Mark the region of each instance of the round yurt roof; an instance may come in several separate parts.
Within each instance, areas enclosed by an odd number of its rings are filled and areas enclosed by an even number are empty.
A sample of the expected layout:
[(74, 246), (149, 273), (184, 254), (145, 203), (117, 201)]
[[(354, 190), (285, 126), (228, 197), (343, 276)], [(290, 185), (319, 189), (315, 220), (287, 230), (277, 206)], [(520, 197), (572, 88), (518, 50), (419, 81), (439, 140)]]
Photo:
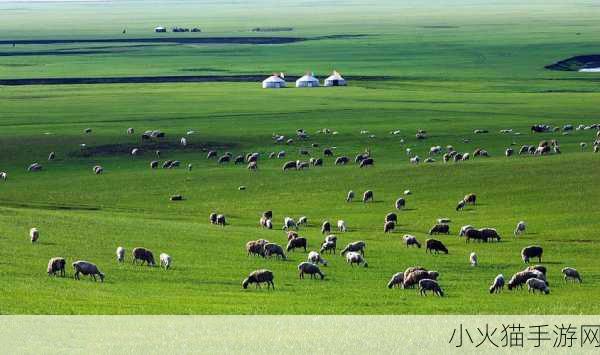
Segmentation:
[(318, 84), (318, 79), (313, 76), (312, 73), (308, 73), (298, 79), (296, 82), (304, 82), (302, 81), (309, 82), (317, 82)]
[(272, 75), (264, 80), (263, 83), (272, 83), (276, 82), (283, 83), (281, 82), (285, 83), (285, 79), (284, 81), (280, 76), (276, 75)]
[(336, 71), (335, 71), (325, 80), (342, 80), (346, 80)]

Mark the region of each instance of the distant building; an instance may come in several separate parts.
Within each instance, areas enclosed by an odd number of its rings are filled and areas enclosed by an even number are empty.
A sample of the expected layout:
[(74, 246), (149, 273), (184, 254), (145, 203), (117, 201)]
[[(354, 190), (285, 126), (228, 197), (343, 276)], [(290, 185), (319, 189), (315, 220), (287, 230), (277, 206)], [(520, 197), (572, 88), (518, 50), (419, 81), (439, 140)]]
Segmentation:
[(331, 76), (330, 76), (324, 80), (324, 86), (329, 86), (327, 87), (334, 86), (346, 86), (346, 80), (336, 71), (334, 71)]
[(319, 80), (313, 76), (313, 73), (307, 73), (296, 81), (296, 87), (300, 88), (305, 87), (319, 87), (320, 85)]
[(284, 88), (286, 87), (286, 83), (284, 79), (282, 78), (284, 77), (283, 73), (278, 74), (280, 75), (275, 74), (269, 77), (262, 82), (262, 88)]
[(157, 33), (163, 33), (167, 32), (167, 29), (164, 27), (159, 26), (159, 27), (154, 28), (154, 31)]

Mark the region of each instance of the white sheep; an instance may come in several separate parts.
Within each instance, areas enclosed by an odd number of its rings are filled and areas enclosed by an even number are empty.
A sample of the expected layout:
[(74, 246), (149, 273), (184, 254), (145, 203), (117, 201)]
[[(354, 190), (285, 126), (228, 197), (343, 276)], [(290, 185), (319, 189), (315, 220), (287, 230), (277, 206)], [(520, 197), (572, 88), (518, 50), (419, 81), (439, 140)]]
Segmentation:
[(406, 148), (406, 155), (408, 156), (412, 156), (412, 149), (410, 148)]
[(500, 275), (497, 275), (489, 289), (489, 290), (491, 294), (496, 293), (500, 293), (504, 287), (505, 283), (505, 280), (503, 274), (498, 274)]
[(31, 228), (29, 233), (31, 242), (34, 243), (39, 239), (40, 235), (40, 233), (38, 229), (36, 228)]
[(310, 253), (309, 251), (308, 258), (307, 256), (308, 261), (314, 264), (318, 264), (320, 263), (327, 267), (328, 263), (325, 259), (323, 259), (319, 253), (315, 251), (311, 251)]
[(514, 231), (514, 233), (515, 237), (525, 232), (526, 228), (526, 223), (523, 221), (519, 221)]
[(368, 267), (368, 263), (367, 262), (361, 254), (357, 252), (350, 252), (346, 253), (346, 260), (352, 267), (354, 263), (358, 265), (359, 267), (361, 263), (362, 263), (364, 267)]
[(160, 264), (160, 266), (167, 270), (170, 268), (172, 261), (172, 260), (171, 256), (165, 253), (161, 253), (159, 256)]
[(587, 147), (587, 143), (583, 142), (581, 142), (580, 145), (580, 147), (582, 151), (586, 149)]
[(337, 227), (340, 232), (345, 232), (347, 231), (347, 227), (345, 221), (343, 220), (338, 220), (337, 223)]
[(5, 172), (0, 172), (0, 179), (4, 180), (3, 181), (7, 180), (7, 173)]
[(566, 267), (561, 270), (564, 276), (565, 282), (570, 279), (574, 281), (577, 280), (580, 284), (582, 281), (579, 272), (575, 269), (570, 267)]
[(187, 146), (187, 139), (184, 137), (183, 136), (180, 140), (180, 144), (184, 147)]
[(131, 155), (134, 156), (139, 154), (140, 150), (137, 148), (133, 148), (131, 151)]
[(459, 236), (463, 237), (464, 236), (465, 236), (467, 231), (475, 228), (471, 225), (465, 225), (460, 229)]
[(469, 259), (471, 266), (477, 266), (478, 264), (478, 257), (476, 253), (474, 252), (472, 252), (469, 257)]
[(297, 229), (297, 225), (295, 221), (290, 217), (285, 217), (284, 219), (283, 230), (293, 229)]
[(536, 278), (531, 278), (526, 281), (526, 282), (528, 289), (529, 292), (531, 292), (535, 293), (535, 291), (539, 291), (544, 293), (545, 294), (549, 294), (550, 292), (547, 283), (543, 280)]
[(352, 202), (353, 198), (354, 200), (355, 195), (354, 191), (350, 190), (347, 195), (346, 200), (346, 202)]
[(307, 225), (308, 221), (307, 217), (305, 216), (303, 216), (298, 219), (297, 225)]
[(421, 159), (419, 156), (415, 156), (415, 157), (410, 158), (410, 162), (411, 164), (415, 164), (415, 165), (419, 164), (419, 163)]
[(125, 249), (121, 246), (119, 246), (116, 251), (116, 253), (117, 261), (121, 263), (124, 262), (125, 254)]

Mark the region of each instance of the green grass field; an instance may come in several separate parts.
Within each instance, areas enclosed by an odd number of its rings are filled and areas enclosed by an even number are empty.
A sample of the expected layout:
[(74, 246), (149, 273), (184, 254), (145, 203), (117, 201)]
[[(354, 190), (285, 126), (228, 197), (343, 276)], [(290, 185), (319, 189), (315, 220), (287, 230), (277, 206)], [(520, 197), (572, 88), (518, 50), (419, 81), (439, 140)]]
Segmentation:
[[(485, 1), (457, 1), (451, 4), (381, 1), (374, 7), (350, 0), (321, 2), (240, 1), (225, 5), (204, 1), (55, 2), (0, 2), (0, 40), (124, 38), (155, 37), (153, 26), (201, 26), (203, 37), (235, 36), (338, 37), (278, 45), (205, 45), (69, 44), (0, 46), (0, 79), (180, 75), (301, 74), (310, 69), (322, 79), (335, 68), (345, 75), (390, 76), (386, 81), (350, 81), (346, 88), (262, 90), (259, 83), (196, 83), (0, 86), (0, 170), (9, 174), (0, 187), (0, 314), (599, 314), (597, 299), (600, 288), (600, 209), (600, 154), (591, 153), (596, 131), (532, 134), (528, 127), (541, 123), (559, 126), (600, 123), (600, 74), (550, 71), (543, 66), (577, 55), (600, 54), (600, 5), (593, 1), (505, 2), (488, 6)], [(287, 262), (246, 256), (245, 242), (262, 238), (285, 245), (287, 236), (280, 229), (284, 216), (309, 218), (309, 225), (299, 231), (316, 250), (322, 240), (320, 222), (346, 220), (350, 231), (338, 234), (338, 246), (364, 239), (369, 268), (351, 268), (340, 255), (324, 256), (331, 265), (323, 268), (325, 280), (298, 279), (296, 265), (307, 258), (305, 252), (290, 252)], [(530, 244), (543, 245), (551, 292), (546, 296), (528, 294), (527, 289), (490, 296), (487, 289), (498, 272), (507, 278), (524, 267), (519, 250)], [(315, 157), (332, 145), (338, 155), (351, 156), (369, 148), (376, 162), (374, 168), (335, 167), (332, 158), (325, 158), (325, 167), (282, 173), (283, 160), (268, 160), (267, 153), (286, 149), (289, 159), (300, 159), (299, 150), (307, 147)], [(415, 290), (390, 290), (385, 286), (392, 274), (417, 264), (440, 272), (439, 282), (448, 297), (420, 297)], [(149, 162), (155, 159), (150, 150), (135, 158), (125, 152), (134, 147), (144, 148), (138, 134), (156, 128), (167, 133), (166, 141), (176, 143), (190, 129), (189, 146), (164, 149), (161, 159), (181, 159), (182, 168), (150, 170)], [(46, 276), (47, 259), (56, 256), (93, 261), (107, 275), (104, 283)], [(457, 164), (409, 164), (406, 147), (424, 158), (432, 145), (452, 145), (461, 153), (484, 147), (492, 156)], [(429, 229), (439, 217), (451, 217), (451, 236), (439, 236), (451, 252), (447, 255), (428, 255), (424, 249), (405, 248), (401, 236), (411, 233), (424, 243)], [(242, 166), (221, 166), (206, 157), (206, 148), (242, 153), (262, 152), (258, 172), (251, 173)], [(131, 249), (140, 246), (172, 255), (174, 265), (170, 271), (131, 265)], [(563, 155), (503, 157), (508, 145), (536, 144), (543, 139), (559, 139)], [(467, 243), (456, 235), (464, 224), (498, 228), (502, 243)], [(247, 273), (259, 268), (274, 271), (276, 291), (240, 288)], [(394, 234), (383, 234), (383, 219), (406, 188), (412, 191)], [(270, 137), (275, 133), (293, 137), (299, 127), (311, 134), (309, 141), (277, 146)], [(374, 190), (375, 203), (344, 203), (349, 190)], [(560, 270), (567, 265), (579, 269), (583, 284), (564, 284)], [(478, 205), (456, 213), (455, 203), (470, 191), (478, 194)], [(270, 209), (275, 213), (273, 231), (258, 228), (261, 212)], [(209, 212), (225, 213), (230, 224), (223, 229), (207, 223)], [(294, 32), (256, 33), (247, 30), (259, 26), (293, 26)], [(527, 220), (528, 233), (516, 239), (511, 234), (518, 220)], [(127, 263), (119, 266), (114, 255), (117, 245), (127, 248)], [(40, 242), (32, 246), (27, 233), (34, 226), (41, 230)], [(29, 174), (25, 168), (34, 161), (43, 164), (44, 171)], [(479, 254), (480, 266), (471, 267), (467, 259), (472, 250)], [(420, 142), (414, 139), (417, 129), (427, 129), (430, 138)], [(80, 145), (108, 153), (82, 155)], [(169, 202), (170, 194), (183, 194), (185, 202)], [(316, 134), (322, 127), (340, 132), (336, 135)], [(105, 174), (94, 176), (92, 166), (102, 164)], [(499, 134), (510, 127), (522, 135)], [(54, 162), (45, 160), (52, 150), (58, 155)], [(473, 129), (488, 129), (488, 134), (473, 135)], [(128, 126), (136, 129), (134, 137), (126, 134)], [(375, 139), (359, 133), (368, 129)]]

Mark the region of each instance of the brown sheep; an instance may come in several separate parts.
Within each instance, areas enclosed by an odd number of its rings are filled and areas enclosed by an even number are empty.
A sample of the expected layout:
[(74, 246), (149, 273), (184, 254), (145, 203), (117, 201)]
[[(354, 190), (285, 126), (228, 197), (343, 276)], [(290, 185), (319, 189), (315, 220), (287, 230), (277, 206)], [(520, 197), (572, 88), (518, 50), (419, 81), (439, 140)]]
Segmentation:
[(274, 290), (274, 285), (273, 281), (274, 277), (272, 271), (265, 269), (259, 269), (249, 274), (247, 278), (243, 280), (242, 285), (244, 289), (247, 289), (248, 285), (255, 282), (257, 288), (260, 288), (260, 283), (266, 283), (268, 290), (271, 286)]
[(508, 289), (511, 290), (517, 288), (522, 288), (528, 279), (533, 278), (538, 278), (538, 277), (540, 273), (534, 272), (530, 270), (523, 270), (525, 271), (518, 272), (514, 274), (511, 278), (508, 283)]
[(263, 244), (256, 241), (250, 241), (246, 243), (247, 256), (251, 256), (249, 255), (256, 256), (264, 256), (263, 245)]
[(439, 275), (439, 273), (435, 271), (428, 271), (419, 269), (409, 273), (407, 276), (406, 272), (404, 276), (403, 288), (410, 288), (414, 287), (414, 285), (418, 284), (420, 280), (425, 279), (431, 279), (436, 280)]
[(307, 239), (303, 237), (298, 237), (290, 239), (287, 245), (287, 251), (289, 252), (297, 248), (303, 248), (306, 253), (307, 249)]

